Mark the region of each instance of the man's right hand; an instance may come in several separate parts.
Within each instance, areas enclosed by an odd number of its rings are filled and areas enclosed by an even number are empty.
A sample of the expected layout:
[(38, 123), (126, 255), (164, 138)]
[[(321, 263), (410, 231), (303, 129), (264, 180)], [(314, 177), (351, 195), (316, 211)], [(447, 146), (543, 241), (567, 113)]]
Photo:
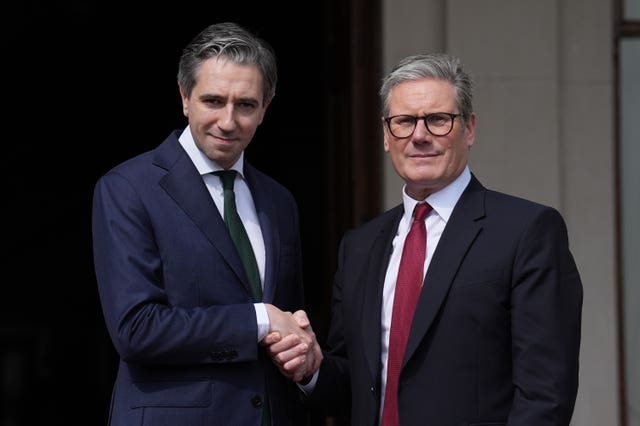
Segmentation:
[(307, 316), (303, 309), (294, 313), (284, 312), (272, 305), (265, 304), (271, 325), (269, 334), (260, 342), (267, 347), (273, 361), (278, 367), (282, 374), (296, 382), (300, 382), (312, 376), (318, 369), (323, 357), (322, 352)]

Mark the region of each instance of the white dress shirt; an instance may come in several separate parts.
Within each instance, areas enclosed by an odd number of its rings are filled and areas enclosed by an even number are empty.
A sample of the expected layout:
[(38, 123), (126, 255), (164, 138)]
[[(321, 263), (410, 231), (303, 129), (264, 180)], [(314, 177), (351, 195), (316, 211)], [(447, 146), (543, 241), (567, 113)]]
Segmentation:
[(382, 336), (381, 359), (382, 364), (381, 379), (381, 394), (380, 417), (382, 419), (382, 410), (386, 386), (389, 337), (393, 306), (396, 282), (403, 246), (411, 225), (414, 208), (420, 202), (425, 201), (432, 207), (432, 211), (426, 216), (425, 220), (427, 231), (427, 241), (426, 254), (423, 272), (424, 278), (440, 238), (456, 204), (471, 178), (470, 170), (467, 166), (455, 180), (444, 188), (430, 195), (424, 200), (415, 200), (406, 194), (406, 184), (403, 188), (403, 194), (404, 214), (399, 224), (397, 232), (392, 243), (393, 249), (386, 273), (384, 282), (381, 319)]
[[(243, 170), (243, 160), (244, 152), (242, 152), (236, 163), (230, 168), (237, 171), (234, 188), (237, 211), (247, 232), (258, 266), (261, 285), (264, 286), (266, 255), (264, 242), (253, 199), (244, 177)], [(190, 130), (190, 126), (186, 126), (179, 138), (180, 143), (202, 177), (209, 192), (222, 217), (224, 217), (224, 197), (221, 179), (210, 173), (224, 169), (208, 158), (196, 145)], [(260, 341), (268, 334), (270, 326), (267, 312), (263, 303), (254, 303), (258, 327), (258, 341)]]
[[(450, 184), (441, 190), (430, 195), (424, 200), (414, 200), (406, 194), (406, 184), (403, 188), (403, 194), (404, 214), (400, 221), (396, 235), (392, 242), (393, 250), (386, 273), (384, 285), (381, 318), (382, 334), (381, 338), (382, 342), (381, 355), (382, 368), (381, 375), (381, 389), (380, 420), (382, 417), (386, 384), (389, 335), (396, 281), (404, 242), (409, 231), (415, 205), (420, 202), (425, 201), (432, 206), (432, 210), (425, 218), (427, 230), (427, 245), (426, 256), (423, 271), (423, 277), (425, 275), (440, 238), (455, 206), (471, 179), (471, 175), (468, 165), (460, 175)], [(307, 385), (299, 385), (301, 389), (308, 393), (312, 391), (316, 384), (319, 371), (317, 371)]]

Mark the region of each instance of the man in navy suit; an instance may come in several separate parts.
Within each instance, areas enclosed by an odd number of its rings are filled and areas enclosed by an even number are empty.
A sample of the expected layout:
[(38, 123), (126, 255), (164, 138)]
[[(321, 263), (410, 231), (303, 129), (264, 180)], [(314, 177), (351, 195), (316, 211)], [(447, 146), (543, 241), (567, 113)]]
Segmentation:
[[(120, 358), (112, 396), (109, 425), (116, 426), (153, 425), (283, 425), (300, 426), (308, 422), (296, 374), (282, 375), (260, 342), (270, 331), (280, 336), (294, 336), (305, 355), (290, 363), (290, 368), (315, 371), (323, 356), (302, 310), (304, 298), (302, 281), (298, 210), (293, 196), (283, 186), (250, 165), (243, 156), (276, 91), (276, 57), (268, 44), (235, 24), (225, 23), (206, 27), (184, 50), (179, 63), (178, 81), (184, 115), (189, 119), (187, 128), (171, 133), (159, 147), (122, 163), (101, 177), (95, 186), (92, 219), (95, 267), (100, 299), (108, 331)], [(225, 224), (223, 186), (215, 171), (235, 170), (234, 189), (238, 213), (244, 225), (256, 261), (262, 300), (254, 300), (240, 255)]]
[[(384, 80), (380, 91), (383, 113), (384, 147), (397, 173), (404, 179), (403, 203), (344, 235), (340, 246), (332, 299), (332, 318), (324, 358), (319, 370), (299, 373), (312, 378), (305, 387), (313, 403), (332, 411), (350, 411), (351, 426), (498, 426), (569, 426), (577, 393), (582, 300), (582, 284), (569, 248), (566, 224), (556, 209), (485, 188), (469, 169), (468, 156), (475, 139), (476, 119), (472, 106), (472, 81), (457, 58), (442, 54), (408, 56), (398, 64)], [(395, 305), (396, 280), (415, 205), (427, 203), (431, 210), (422, 221), (426, 224), (426, 242), (418, 245), (427, 253), (417, 272), (418, 295), (411, 300), (417, 303), (407, 329), (408, 339), (398, 362), (399, 376), (393, 376), (388, 357), (398, 349), (397, 344), (389, 344), (396, 315), (409, 309), (410, 303)], [(289, 338), (269, 339), (271, 356), (287, 370), (286, 362), (295, 359), (298, 348)]]

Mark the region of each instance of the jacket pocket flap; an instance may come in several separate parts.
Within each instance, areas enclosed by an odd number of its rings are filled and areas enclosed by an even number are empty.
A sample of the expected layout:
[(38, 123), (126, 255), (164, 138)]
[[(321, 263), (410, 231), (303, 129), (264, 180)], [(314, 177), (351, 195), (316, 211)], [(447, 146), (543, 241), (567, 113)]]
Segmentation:
[(211, 385), (210, 381), (146, 381), (132, 383), (132, 402), (131, 407), (136, 408), (153, 406), (162, 407), (205, 407), (211, 404)]

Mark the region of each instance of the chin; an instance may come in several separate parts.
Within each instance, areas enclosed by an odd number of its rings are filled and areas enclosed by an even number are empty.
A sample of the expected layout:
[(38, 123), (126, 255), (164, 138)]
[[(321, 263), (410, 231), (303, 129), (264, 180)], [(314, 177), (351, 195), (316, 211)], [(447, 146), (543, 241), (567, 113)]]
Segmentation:
[(443, 179), (443, 175), (436, 170), (434, 170), (432, 166), (427, 168), (420, 168), (412, 171), (408, 173), (408, 177), (413, 181), (419, 183), (431, 183), (439, 181)]

